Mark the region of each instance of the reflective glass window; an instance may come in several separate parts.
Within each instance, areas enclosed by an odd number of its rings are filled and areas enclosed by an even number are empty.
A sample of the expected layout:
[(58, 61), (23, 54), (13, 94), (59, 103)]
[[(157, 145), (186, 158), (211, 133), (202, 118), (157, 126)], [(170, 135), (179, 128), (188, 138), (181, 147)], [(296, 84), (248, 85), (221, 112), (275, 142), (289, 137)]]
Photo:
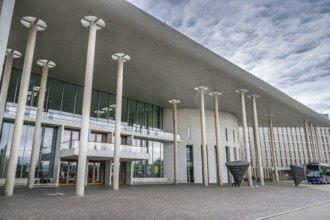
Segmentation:
[(82, 115), (80, 114), (82, 114), (82, 110), (83, 94), (83, 87), (81, 86), (76, 85), (76, 94), (75, 99), (74, 114)]
[(9, 85), (7, 97), (7, 102), (12, 102), (17, 103), (18, 99), (20, 83), (21, 73), (22, 72), (16, 69), (12, 69), (12, 71)]
[(145, 104), (142, 102), (137, 102), (137, 122), (140, 128), (145, 128)]
[(110, 120), (114, 120), (115, 118), (116, 102), (116, 96), (112, 94), (110, 94), (109, 105), (110, 103), (109, 108), (110, 106), (109, 118)]
[(128, 121), (128, 102), (127, 98), (123, 97), (122, 102), (122, 114), (121, 119), (122, 117), (122, 122), (123, 122), (127, 123)]
[(42, 140), (39, 155), (39, 162), (37, 167), (36, 168), (38, 171), (35, 173), (36, 177), (40, 178), (44, 176), (49, 178), (53, 178), (54, 163), (56, 144), (56, 137), (57, 129), (55, 128), (47, 127), (43, 127), (42, 134)]
[(3, 125), (1, 134), (0, 147), (0, 178), (5, 178), (8, 165), (10, 150), (11, 143), (13, 131), (13, 124), (11, 123), (4, 122)]
[(63, 94), (62, 107), (62, 111), (72, 113), (74, 112), (75, 94), (76, 92), (75, 85), (68, 83), (64, 83), (63, 86)]
[(153, 109), (151, 104), (145, 104), (145, 111), (146, 123), (146, 127), (148, 128), (152, 128), (153, 124)]
[(70, 149), (74, 147), (76, 142), (77, 143), (78, 143), (80, 136), (80, 132), (79, 130), (65, 129), (63, 133), (61, 147), (61, 149)]
[(153, 128), (160, 128), (160, 107), (156, 106), (153, 106)]
[(51, 108), (51, 110), (61, 110), (62, 91), (63, 83), (63, 82), (57, 80), (51, 79), (50, 80), (49, 87), (48, 104), (48, 112)]
[(31, 74), (29, 85), (29, 87), (27, 96), (27, 100), (26, 105), (31, 106), (32, 106), (36, 107), (38, 102), (39, 93), (41, 80), (41, 76), (39, 75)]
[(109, 103), (109, 94), (104, 92), (99, 92), (99, 118), (101, 118), (108, 119), (109, 111), (110, 110)]
[(137, 102), (134, 100), (129, 99), (128, 104), (128, 125), (131, 126), (135, 126), (137, 123)]
[(98, 110), (98, 98), (99, 92), (95, 90), (92, 90), (91, 108), (90, 116), (96, 118), (98, 118), (99, 114), (100, 114)]

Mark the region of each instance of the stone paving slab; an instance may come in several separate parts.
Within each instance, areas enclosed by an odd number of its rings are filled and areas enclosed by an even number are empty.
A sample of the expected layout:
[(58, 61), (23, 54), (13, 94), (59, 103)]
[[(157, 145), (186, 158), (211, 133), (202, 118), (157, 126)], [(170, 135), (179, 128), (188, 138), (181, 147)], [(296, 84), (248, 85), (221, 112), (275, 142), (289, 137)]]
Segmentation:
[[(269, 216), (314, 205), (321, 202), (330, 201), (330, 185), (312, 185), (302, 184), (295, 188), (293, 181), (276, 184), (268, 182), (266, 186), (252, 187), (244, 186), (238, 187), (210, 185), (209, 187), (194, 184), (160, 185), (121, 186), (119, 191), (113, 191), (110, 187), (102, 186), (87, 187), (83, 198), (75, 196), (75, 187), (37, 188), (31, 190), (25, 189), (15, 189), (13, 196), (9, 197), (3, 196), (3, 189), (0, 189), (0, 219), (126, 219), (238, 219), (242, 220), (247, 219), (286, 219), (284, 214), (270, 218)], [(316, 220), (321, 208), (329, 209), (329, 202), (322, 205), (310, 207), (310, 211)], [(298, 211), (286, 213), (295, 216), (309, 208), (305, 208)]]

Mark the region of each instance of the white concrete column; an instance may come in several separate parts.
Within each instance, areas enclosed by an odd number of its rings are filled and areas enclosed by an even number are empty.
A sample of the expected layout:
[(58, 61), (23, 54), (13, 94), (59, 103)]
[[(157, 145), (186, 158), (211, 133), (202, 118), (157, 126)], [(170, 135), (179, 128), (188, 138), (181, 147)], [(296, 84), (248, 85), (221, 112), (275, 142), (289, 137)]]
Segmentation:
[(12, 17), (14, 9), (15, 1), (16, 0), (3, 0), (2, 2), (2, 6), (0, 9), (0, 31), (1, 35), (0, 40), (0, 82), (2, 78), (2, 71), (4, 59), (5, 57), (7, 44), (10, 31), (10, 27), (12, 22)]
[(122, 105), (122, 101), (123, 79), (123, 72), (124, 62), (129, 61), (131, 57), (122, 53), (117, 53), (113, 55), (112, 54), (112, 59), (118, 62), (117, 84), (116, 102), (115, 123), (115, 141), (114, 148), (113, 181), (113, 190), (118, 190), (119, 188), (119, 177), (120, 159), (120, 155), (121, 133), (121, 121)]
[(312, 152), (311, 149), (309, 136), (308, 131), (308, 123), (305, 119), (304, 124), (304, 128), (306, 141), (306, 145), (308, 154), (308, 157), (309, 161), (307, 162), (313, 162)]
[(260, 180), (260, 183), (262, 187), (265, 183), (264, 182), (264, 177), (263, 166), (262, 162), (260, 145), (259, 132), (258, 119), (256, 102), (256, 98), (259, 98), (260, 96), (255, 94), (251, 94), (253, 95), (247, 96), (252, 99), (253, 114), (254, 126), (253, 133), (254, 131), (254, 141), (256, 154), (257, 168)]
[(205, 114), (204, 95), (204, 91), (208, 90), (208, 88), (204, 86), (199, 86), (194, 89), (200, 93), (200, 99), (201, 117), (201, 128), (202, 146), (202, 156), (203, 162), (202, 160), (203, 168), (203, 178), (204, 186), (208, 186), (209, 181), (208, 176), (208, 168), (207, 153), (206, 138), (205, 119)]
[(87, 152), (89, 132), (89, 127), (90, 111), (92, 90), (93, 74), (95, 53), (96, 35), (96, 31), (101, 29), (105, 27), (105, 24), (103, 20), (93, 16), (87, 16), (83, 18), (82, 17), (81, 22), (84, 27), (89, 28), (89, 32), (87, 52), (86, 66), (84, 87), (84, 91), (82, 111), (82, 118), (80, 136), (80, 143), (78, 161), (77, 173), (76, 196), (84, 196), (85, 182), (85, 175), (87, 156)]
[(316, 144), (315, 137), (314, 127), (312, 123), (310, 121), (309, 125), (310, 129), (310, 133), (312, 144), (312, 154), (314, 155), (313, 157), (316, 163), (317, 162), (322, 162), (319, 160), (321, 159), (317, 157), (319, 156), (317, 150), (318, 152)]
[(32, 189), (34, 185), (35, 169), (37, 166), (37, 162), (39, 154), (40, 146), (40, 142), (41, 124), (43, 112), (44, 103), (45, 97), (47, 80), (48, 76), (48, 69), (56, 66), (54, 62), (43, 59), (37, 61), (37, 64), (43, 67), (42, 71), (41, 84), (40, 83), (38, 102), (36, 120), (35, 124), (33, 141), (32, 148), (30, 163), (30, 167), (29, 170), (30, 170), (28, 178), (28, 189)]
[(180, 100), (172, 99), (174, 100), (170, 100), (169, 103), (173, 104), (173, 129), (174, 135), (173, 133), (174, 151), (174, 183), (177, 184), (178, 184), (178, 157), (177, 140), (177, 104), (180, 103)]
[(244, 94), (249, 91), (245, 89), (238, 89), (240, 90), (236, 90), (235, 93), (240, 94), (241, 98), (242, 117), (243, 126), (244, 142), (245, 147), (246, 161), (250, 162), (250, 165), (247, 171), (248, 185), (251, 186), (252, 186), (252, 175), (251, 166), (252, 166), (250, 154), (250, 149), (248, 141), (248, 133), (247, 126), (246, 113), (245, 102), (245, 98)]
[(274, 115), (272, 114), (266, 114), (267, 118), (268, 116), (269, 129), (270, 139), (270, 143), (272, 154), (273, 168), (274, 166), (275, 180), (277, 184), (279, 181), (279, 175), (277, 165), (277, 160), (275, 150), (274, 138), (273, 129), (272, 117), (274, 117)]
[(23, 126), (25, 109), (30, 78), (35, 45), (36, 41), (37, 31), (44, 31), (47, 27), (46, 23), (39, 19), (32, 17), (25, 17), (21, 19), (21, 23), (26, 27), (29, 28), (29, 32), (23, 68), (19, 95), (18, 104), (15, 122), (9, 160), (8, 164), (6, 180), (5, 187), (5, 195), (9, 196), (13, 195), (16, 171), (17, 167), (18, 153), (20, 145)]
[(11, 49), (7, 49), (6, 52), (6, 56), (7, 56), (4, 73), (2, 83), (0, 94), (0, 134), (2, 129), (3, 118), (6, 106), (6, 102), (8, 91), (11, 74), (12, 71), (13, 59), (21, 57), (21, 53), (15, 50)]
[(320, 143), (319, 134), (318, 130), (315, 124), (314, 123), (314, 127), (313, 125), (315, 132), (316, 145), (318, 150), (319, 162), (324, 162), (324, 163), (326, 162), (324, 158), (323, 157), (324, 154), (321, 153), (321, 149), (322, 147)]
[(219, 117), (218, 100), (218, 96), (222, 95), (221, 94), (220, 92), (213, 92), (208, 94), (211, 96), (213, 96), (214, 101), (214, 105), (215, 123), (216, 141), (217, 155), (217, 159), (218, 159), (217, 163), (218, 179), (218, 183), (221, 187), (223, 184), (223, 180), (221, 170), (221, 164), (222, 166), (221, 159), (221, 153), (220, 136), (220, 132)]

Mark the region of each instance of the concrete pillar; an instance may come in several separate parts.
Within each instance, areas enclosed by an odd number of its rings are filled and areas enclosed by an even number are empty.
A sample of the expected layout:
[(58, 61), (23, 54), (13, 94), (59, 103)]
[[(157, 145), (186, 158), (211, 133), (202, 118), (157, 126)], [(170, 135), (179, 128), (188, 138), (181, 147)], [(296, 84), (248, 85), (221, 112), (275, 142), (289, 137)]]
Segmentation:
[(37, 31), (44, 31), (47, 27), (46, 23), (39, 19), (32, 17), (25, 17), (21, 19), (21, 23), (26, 27), (29, 28), (29, 33), (26, 50), (25, 57), (22, 74), (18, 103), (17, 111), (16, 116), (14, 127), (12, 142), (9, 160), (8, 164), (6, 180), (5, 187), (5, 195), (9, 196), (13, 195), (16, 171), (17, 167), (18, 153), (20, 145), (23, 126), (25, 109), (30, 78), (35, 45), (37, 33)]
[(311, 143), (312, 157), (313, 157), (315, 162), (319, 162), (318, 157), (316, 150), (315, 142), (314, 137), (314, 133), (312, 123), (309, 123), (310, 133)]
[(38, 155), (39, 157), (40, 143), (41, 123), (42, 119), (44, 103), (45, 95), (46, 91), (46, 87), (48, 75), (48, 69), (56, 66), (54, 62), (42, 59), (37, 61), (37, 65), (43, 66), (42, 73), (41, 82), (39, 92), (37, 111), (35, 126), (34, 133), (32, 148), (30, 163), (30, 170), (28, 178), (28, 189), (32, 189), (34, 185), (35, 169), (37, 165)]
[(12, 17), (14, 9), (15, 1), (16, 0), (3, 0), (2, 3), (2, 7), (0, 7), (0, 31), (1, 35), (0, 40), (0, 82), (2, 78), (2, 71), (4, 59), (5, 57), (7, 44), (10, 31), (10, 27), (12, 22)]
[(279, 175), (277, 165), (277, 160), (275, 152), (275, 148), (274, 139), (273, 128), (272, 117), (274, 117), (274, 115), (272, 114), (268, 114), (266, 115), (268, 118), (269, 128), (270, 140), (270, 144), (272, 153), (273, 169), (274, 167), (275, 179), (276, 183), (279, 183)]
[(177, 184), (178, 184), (178, 157), (177, 140), (177, 104), (180, 103), (180, 100), (178, 100), (172, 99), (174, 100), (170, 100), (169, 103), (173, 104), (173, 129), (174, 135), (173, 133), (174, 151), (174, 183)]
[(209, 181), (208, 178), (208, 168), (207, 153), (206, 138), (205, 119), (205, 114), (204, 95), (204, 91), (208, 90), (208, 88), (204, 86), (199, 86), (194, 89), (200, 93), (200, 99), (201, 117), (201, 128), (202, 146), (202, 152), (203, 174), (203, 178), (204, 186), (208, 186)]
[(124, 67), (123, 63), (130, 60), (130, 56), (126, 55), (122, 53), (117, 53), (113, 55), (112, 54), (112, 59), (118, 62), (117, 84), (116, 102), (115, 123), (115, 139), (114, 150), (113, 181), (113, 190), (118, 190), (119, 188), (119, 178), (120, 158), (120, 154), (121, 132), (121, 123), (122, 101), (123, 79), (123, 67)]
[(61, 144), (64, 131), (64, 125), (61, 125), (57, 127), (56, 138), (56, 145), (54, 159), (54, 167), (53, 180), (56, 184), (56, 186), (59, 186), (59, 181), (60, 167), (61, 163), (60, 152)]
[(255, 149), (256, 153), (257, 169), (259, 175), (261, 187), (262, 186), (264, 185), (264, 174), (262, 161), (261, 154), (260, 144), (259, 133), (258, 118), (257, 113), (256, 98), (259, 98), (260, 96), (255, 94), (251, 94), (253, 95), (247, 96), (252, 99), (253, 114), (254, 126), (253, 128), (254, 138)]
[(6, 52), (6, 56), (7, 56), (4, 73), (2, 83), (0, 94), (0, 134), (2, 129), (3, 117), (5, 112), (7, 95), (8, 93), (9, 84), (12, 70), (13, 60), (14, 58), (18, 58), (21, 57), (21, 53), (15, 50), (9, 49), (7, 49)]
[(304, 128), (306, 141), (306, 145), (308, 154), (308, 157), (309, 161), (307, 162), (313, 162), (312, 152), (311, 149), (309, 136), (308, 131), (308, 123), (305, 119), (304, 124)]
[(86, 66), (84, 87), (84, 91), (82, 111), (82, 117), (80, 139), (80, 143), (78, 161), (77, 173), (76, 196), (84, 196), (85, 182), (85, 174), (87, 157), (87, 152), (89, 132), (89, 126), (90, 112), (92, 89), (93, 74), (95, 51), (96, 35), (96, 31), (101, 29), (105, 27), (105, 24), (103, 20), (93, 16), (87, 16), (83, 18), (82, 17), (81, 22), (84, 27), (89, 28), (89, 32), (87, 52)]
[(218, 183), (221, 187), (223, 184), (223, 180), (221, 170), (221, 164), (222, 166), (221, 159), (221, 154), (220, 135), (220, 130), (219, 119), (218, 100), (218, 96), (222, 95), (221, 94), (220, 92), (213, 92), (208, 94), (211, 96), (213, 96), (214, 101), (214, 105), (215, 123), (216, 140), (217, 156), (217, 160), (218, 158), (217, 164), (217, 168), (218, 174), (217, 172), (218, 178)]
[(324, 154), (321, 153), (321, 146), (319, 136), (318, 130), (315, 124), (314, 123), (315, 136), (317, 149), (318, 149), (319, 162), (324, 162), (324, 163), (326, 162), (324, 158), (323, 157)]
[(245, 148), (246, 160), (251, 163), (247, 171), (248, 185), (251, 186), (252, 186), (252, 174), (251, 167), (252, 165), (250, 155), (250, 149), (248, 141), (248, 133), (247, 126), (246, 113), (245, 102), (245, 98), (244, 94), (249, 91), (245, 89), (238, 89), (240, 90), (236, 90), (235, 93), (240, 94), (241, 98), (242, 117), (243, 125), (244, 142)]

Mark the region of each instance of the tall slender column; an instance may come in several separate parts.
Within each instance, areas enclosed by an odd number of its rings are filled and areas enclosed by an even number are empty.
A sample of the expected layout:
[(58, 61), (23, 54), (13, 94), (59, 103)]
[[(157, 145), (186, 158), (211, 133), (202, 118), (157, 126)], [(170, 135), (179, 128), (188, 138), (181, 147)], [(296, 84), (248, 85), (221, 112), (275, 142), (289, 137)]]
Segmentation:
[(37, 161), (39, 153), (40, 147), (40, 142), (41, 124), (45, 97), (47, 80), (48, 76), (48, 69), (56, 66), (54, 62), (42, 59), (37, 61), (37, 65), (43, 66), (42, 73), (41, 82), (39, 92), (37, 111), (34, 133), (30, 163), (30, 170), (28, 178), (28, 188), (31, 189), (33, 188), (34, 184), (35, 169), (37, 165)]
[(8, 91), (11, 74), (12, 71), (13, 59), (21, 57), (21, 53), (15, 50), (9, 49), (7, 49), (6, 52), (6, 57), (7, 55), (5, 67), (0, 94), (0, 132), (1, 134), (3, 118), (6, 106), (6, 102)]
[(314, 158), (315, 162), (318, 162), (317, 154), (315, 145), (314, 136), (313, 127), (311, 121), (309, 124), (310, 133), (311, 145), (312, 157)]
[(121, 123), (122, 101), (123, 79), (123, 74), (124, 62), (128, 61), (130, 60), (130, 56), (123, 53), (117, 53), (113, 55), (112, 54), (112, 59), (118, 62), (117, 84), (116, 102), (115, 123), (115, 134), (114, 155), (113, 176), (113, 190), (118, 190), (119, 188), (119, 178), (120, 158), (120, 154), (121, 132)]
[(204, 86), (199, 86), (194, 89), (200, 93), (200, 100), (201, 116), (201, 125), (202, 149), (202, 154), (203, 162), (202, 160), (203, 168), (203, 178), (204, 186), (208, 186), (209, 181), (208, 180), (208, 166), (207, 155), (206, 138), (205, 119), (205, 114), (204, 95), (204, 91), (207, 90), (208, 90), (208, 88)]
[(221, 187), (223, 185), (223, 181), (221, 169), (221, 164), (222, 166), (221, 159), (221, 151), (220, 138), (220, 134), (219, 117), (218, 100), (218, 96), (222, 95), (221, 94), (220, 92), (213, 92), (208, 94), (211, 96), (213, 96), (214, 102), (214, 106), (215, 122), (216, 140), (217, 156), (218, 162), (217, 160), (218, 182)]
[(275, 150), (274, 139), (273, 128), (272, 117), (274, 117), (274, 115), (272, 114), (267, 114), (269, 126), (270, 139), (270, 143), (272, 154), (273, 168), (274, 166), (275, 180), (277, 184), (279, 181), (279, 177), (277, 165), (277, 160)]
[(310, 133), (312, 145), (312, 154), (315, 161), (316, 162), (320, 162), (320, 159), (318, 158), (317, 147), (315, 141), (315, 137), (314, 128), (311, 122), (309, 124), (310, 129)]
[(255, 149), (257, 158), (257, 168), (260, 180), (260, 183), (263, 187), (264, 183), (264, 175), (262, 162), (260, 145), (259, 134), (258, 118), (257, 113), (256, 98), (259, 98), (260, 96), (255, 94), (251, 94), (253, 95), (247, 96), (252, 99), (253, 114), (254, 126), (253, 133), (254, 131), (254, 139)]
[(306, 145), (308, 154), (308, 157), (309, 161), (307, 162), (313, 162), (312, 152), (311, 149), (309, 136), (308, 131), (308, 123), (305, 119), (304, 124), (304, 128), (306, 141)]
[(81, 22), (84, 27), (89, 28), (89, 32), (87, 52), (86, 66), (84, 87), (84, 91), (82, 111), (82, 117), (80, 139), (80, 143), (78, 161), (77, 175), (76, 194), (78, 196), (84, 196), (85, 182), (85, 174), (86, 168), (88, 140), (89, 134), (89, 124), (90, 114), (91, 98), (92, 90), (93, 74), (95, 53), (96, 35), (96, 31), (101, 29), (105, 27), (105, 23), (102, 19), (92, 16), (87, 16), (83, 18), (82, 17)]
[(180, 100), (178, 100), (172, 99), (174, 100), (170, 100), (169, 103), (173, 104), (173, 127), (174, 135), (173, 133), (174, 151), (174, 183), (177, 184), (178, 184), (178, 157), (177, 140), (177, 104), (180, 103)]
[(2, 6), (1, 8), (0, 6), (0, 16), (1, 14), (0, 21), (0, 31), (1, 35), (0, 40), (0, 82), (2, 78), (3, 63), (5, 56), (8, 39), (10, 31), (10, 27), (12, 22), (12, 18), (15, 4), (15, 0), (1, 0)]
[(316, 146), (317, 146), (319, 158), (319, 162), (325, 162), (325, 160), (323, 160), (323, 156), (321, 152), (321, 148), (319, 139), (319, 135), (318, 130), (315, 124), (314, 123), (314, 127), (313, 125), (315, 132)]
[[(244, 94), (249, 91), (245, 89), (238, 89), (240, 90), (236, 90), (235, 93), (240, 94), (241, 98), (242, 117), (243, 123), (244, 142), (245, 148), (246, 160), (251, 163), (250, 151), (250, 149), (248, 141), (248, 135), (247, 126), (246, 113), (245, 102), (245, 98)], [(251, 168), (252, 164), (250, 164), (250, 165), (247, 171), (248, 182), (249, 186), (252, 186), (252, 175)]]
[(44, 31), (47, 27), (46, 23), (39, 19), (32, 17), (22, 17), (21, 22), (25, 27), (29, 28), (29, 33), (26, 50), (21, 82), (16, 116), (11, 147), (9, 160), (8, 164), (6, 180), (5, 185), (5, 195), (8, 196), (14, 195), (13, 194), (17, 165), (18, 157), (18, 153), (20, 145), (23, 126), (25, 109), (30, 78), (35, 45), (36, 41), (37, 31)]

